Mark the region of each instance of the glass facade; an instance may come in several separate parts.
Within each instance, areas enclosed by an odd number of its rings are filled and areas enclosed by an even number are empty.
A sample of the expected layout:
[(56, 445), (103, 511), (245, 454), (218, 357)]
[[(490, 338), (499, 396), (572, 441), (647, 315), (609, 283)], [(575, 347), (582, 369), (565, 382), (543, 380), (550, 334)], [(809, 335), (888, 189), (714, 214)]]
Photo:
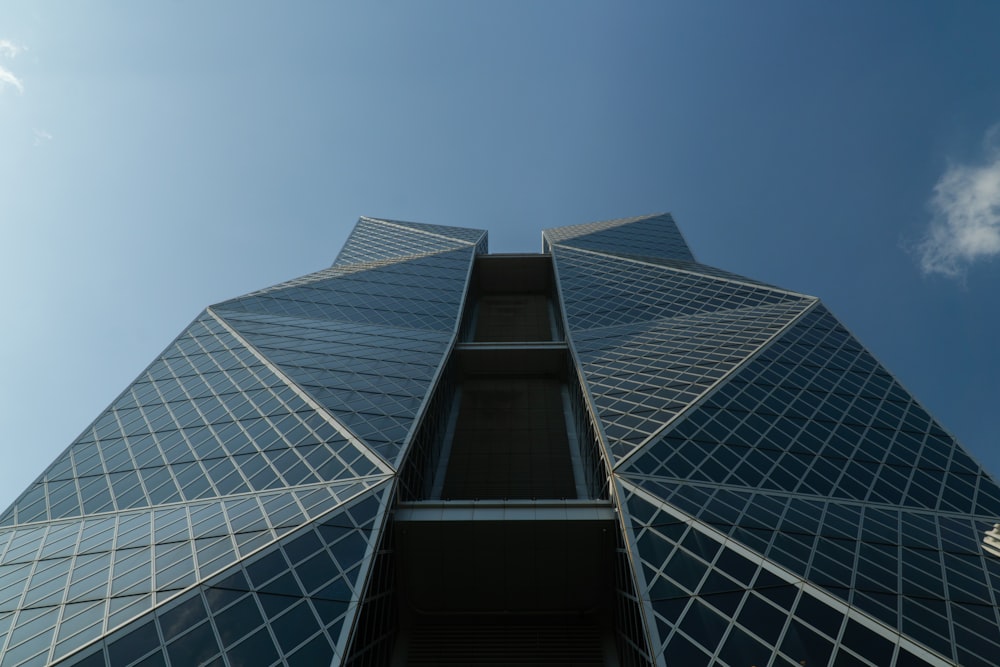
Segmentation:
[(489, 256), (485, 231), (362, 217), (331, 268), (206, 308), (0, 517), (0, 667), (85, 666), (497, 664), (746, 665), (994, 665), (1000, 655), (1000, 564), (994, 527), (1000, 519), (1000, 486), (816, 299), (697, 263), (669, 214), (544, 230), (542, 255)]

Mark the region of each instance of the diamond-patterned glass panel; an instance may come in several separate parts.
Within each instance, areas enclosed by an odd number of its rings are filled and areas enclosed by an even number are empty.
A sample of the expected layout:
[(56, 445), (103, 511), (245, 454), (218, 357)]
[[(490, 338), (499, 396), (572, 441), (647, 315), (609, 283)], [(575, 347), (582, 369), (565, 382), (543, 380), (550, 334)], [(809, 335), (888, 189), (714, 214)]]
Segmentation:
[[(455, 330), (473, 255), (486, 250), (485, 232), (428, 225), (375, 221), (360, 225), (355, 240), (382, 244), (355, 261), (236, 299), (202, 315), (130, 386), (0, 519), (0, 666), (41, 664), (65, 656), (183, 590), (194, 586), (387, 478), (390, 469), (355, 437), (372, 441), (385, 458), (392, 459), (406, 435)], [(145, 622), (126, 638), (110, 640), (102, 651), (113, 664), (187, 663), (172, 654), (139, 650), (144, 641), (165, 640), (164, 628)], [(277, 649), (292, 663), (310, 664), (319, 657), (327, 661), (337, 642), (345, 639), (327, 624), (292, 647), (282, 634)], [(233, 663), (267, 654), (266, 629), (218, 646)], [(323, 606), (330, 622), (344, 623), (342, 612), (330, 617), (333, 602), (343, 605), (357, 594), (355, 578), (346, 584), (326, 581), (344, 596), (310, 604)], [(309, 617), (301, 603), (294, 614), (280, 612), (271, 619), (291, 636)], [(184, 634), (187, 643), (211, 628), (218, 639), (221, 626), (212, 621)], [(324, 564), (309, 576), (336, 577), (337, 571)], [(357, 564), (342, 564), (341, 570), (357, 578)]]
[(208, 314), (203, 314), (113, 403), (0, 519), (0, 525), (41, 521), (115, 511), (367, 476), (384, 472), (370, 453), (348, 440)]
[(781, 303), (677, 317), (660, 321), (584, 330), (573, 334), (574, 344), (598, 415), (606, 433), (614, 461), (620, 461), (669, 421), (695, 401), (712, 386), (811, 305), (811, 300), (800, 299)]
[(782, 291), (788, 291), (776, 286), (760, 281), (704, 264), (695, 262), (636, 254), (617, 251), (613, 252), (602, 251), (607, 254), (626, 259), (631, 259), (647, 263), (654, 264), (683, 271), (715, 277), (737, 282), (750, 284)]
[(543, 238), (550, 246), (559, 245), (615, 253), (625, 253), (640, 256), (650, 256), (694, 262), (694, 258), (670, 214), (655, 215), (629, 218), (543, 230)]
[[(984, 558), (978, 542), (990, 524), (984, 519), (927, 511), (698, 484), (624, 475), (625, 479), (806, 580), (961, 665), (990, 665), (1000, 647), (1000, 627), (996, 603), (1000, 596), (1000, 569), (992, 558)], [(952, 619), (964, 619), (959, 630)], [(956, 632), (961, 632), (964, 640), (956, 643)]]
[(358, 437), (390, 462), (395, 460), (450, 341), (451, 333), (412, 329), (394, 328), (344, 322), (220, 310), (216, 312), (258, 350), (329, 411)]
[(582, 330), (644, 322), (728, 310), (803, 301), (810, 298), (787, 292), (670, 268), (649, 263), (556, 246), (553, 251), (568, 327), (573, 335)]
[[(385, 475), (338, 483), (303, 486), (288, 490), (229, 497), (225, 499), (170, 505), (152, 510), (135, 510), (89, 518), (6, 529), (0, 536), (0, 615), (11, 614), (12, 623), (7, 630), (0, 626), (0, 665), (28, 664), (40, 665), (69, 653), (157, 603), (202, 580), (385, 480)], [(47, 636), (46, 650), (30, 654), (29, 631)]]
[(455, 249), (477, 244), (484, 240), (487, 232), (480, 230), (427, 224), (385, 220), (363, 217), (358, 222), (333, 265), (336, 266), (407, 257)]
[(170, 603), (131, 621), (128, 625), (103, 640), (96, 651), (83, 652), (59, 665), (106, 665), (118, 667), (169, 663), (173, 667), (192, 665), (287, 665), (298, 667), (329, 665), (346, 650), (347, 631), (368, 570), (366, 564), (377, 536), (376, 520), (387, 496), (384, 484), (381, 490), (374, 491), (328, 514), (192, 589)]
[(624, 470), (662, 477), (725, 484), (993, 517), (1000, 517), (1000, 488), (964, 450), (927, 413), (822, 306), (809, 313), (727, 381), (696, 409), (674, 424), (662, 439), (647, 446), (625, 465)]
[(643, 600), (648, 606), (648, 622), (654, 626), (658, 654), (670, 664), (697, 665), (872, 665), (937, 664), (916, 657), (928, 655), (888, 626), (850, 611), (848, 607), (780, 568), (767, 564), (725, 541), (723, 537), (692, 522), (691, 518), (624, 482), (619, 488), (630, 519)]
[(1000, 648), (1000, 621), (995, 613), (1000, 594), (1000, 564), (982, 551), (981, 538), (1000, 515), (1000, 488), (823, 307), (814, 308), (695, 408), (681, 416), (661, 437), (644, 447), (618, 469), (619, 474), (778, 564), (960, 665), (989, 665)]
[[(696, 263), (669, 214), (546, 230), (543, 244), (552, 254), (568, 335), (592, 410), (582, 427), (607, 437), (614, 472), (602, 479), (621, 513), (614, 582), (622, 663), (699, 665), (994, 665), (1000, 652), (1000, 560), (983, 551), (982, 537), (1000, 518), (1000, 487), (814, 299)], [(361, 642), (378, 639), (389, 656), (394, 625), (379, 622), (397, 611), (392, 559), (373, 569), (375, 548), (393, 553), (385, 528), (394, 468), (457, 330), (474, 255), (487, 252), (486, 232), (362, 217), (333, 267), (211, 307), (169, 346), (0, 518), (0, 667), (139, 665), (328, 665), (343, 660), (362, 595), (377, 601)]]
[(455, 328), (470, 262), (474, 254), (473, 245), (466, 245), (461, 249), (379, 263), (338, 265), (299, 280), (218, 304), (212, 308), (219, 311), (236, 311), (295, 317), (305, 319), (332, 320), (380, 326), (450, 332)]
[(373, 267), (334, 267), (324, 279), (240, 298), (212, 308), (241, 335), (356, 435), (390, 462), (394, 462), (452, 338), (459, 315), (473, 250), (471, 245), (464, 249)]

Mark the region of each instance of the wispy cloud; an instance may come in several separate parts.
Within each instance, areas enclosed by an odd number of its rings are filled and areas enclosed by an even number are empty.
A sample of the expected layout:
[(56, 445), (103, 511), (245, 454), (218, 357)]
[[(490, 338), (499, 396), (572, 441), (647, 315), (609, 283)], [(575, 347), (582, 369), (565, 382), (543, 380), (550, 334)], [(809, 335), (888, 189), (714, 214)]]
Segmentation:
[(9, 85), (17, 89), (19, 93), (23, 93), (24, 88), (21, 82), (13, 73), (1, 66), (0, 67), (0, 90), (2, 90), (5, 85)]
[[(23, 93), (24, 88), (22, 83), (18, 77), (12, 72), (0, 64), (0, 93), (5, 87), (10, 86), (16, 89), (19, 93)], [(9, 59), (15, 58), (25, 49), (8, 40), (4, 39), (0, 41), (0, 55)]]
[(986, 159), (980, 164), (950, 164), (934, 187), (934, 193), (929, 203), (934, 216), (924, 238), (916, 247), (924, 274), (936, 273), (951, 277), (962, 277), (972, 263), (1000, 255), (1000, 124), (987, 131), (985, 142)]
[(45, 142), (53, 140), (53, 135), (47, 131), (39, 129), (34, 129), (34, 145), (38, 146)]
[(24, 47), (15, 44), (8, 40), (4, 39), (0, 41), (0, 55), (12, 58), (16, 57), (25, 50)]

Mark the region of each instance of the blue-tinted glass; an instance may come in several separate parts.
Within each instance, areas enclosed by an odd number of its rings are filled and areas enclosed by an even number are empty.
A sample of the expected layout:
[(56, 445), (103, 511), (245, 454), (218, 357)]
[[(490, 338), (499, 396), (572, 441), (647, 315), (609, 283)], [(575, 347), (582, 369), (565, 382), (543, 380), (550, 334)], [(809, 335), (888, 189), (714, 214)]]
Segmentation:
[(296, 567), (296, 572), (306, 592), (313, 592), (331, 579), (338, 571), (327, 553), (323, 551), (308, 559)]
[(194, 596), (175, 607), (160, 614), (160, 626), (165, 640), (169, 642), (179, 634), (207, 618), (205, 607), (201, 596)]
[(266, 628), (261, 628), (239, 644), (227, 650), (226, 655), (231, 665), (257, 665), (264, 667), (277, 661), (279, 657), (270, 634)]
[(755, 634), (771, 644), (776, 644), (784, 626), (787, 615), (781, 610), (769, 604), (759, 597), (754, 595), (748, 595), (738, 618), (739, 622)]
[(162, 651), (158, 651), (136, 663), (133, 667), (166, 667), (166, 663)]
[(74, 667), (106, 667), (107, 663), (103, 651), (98, 651), (74, 663)]
[(833, 647), (832, 643), (793, 618), (787, 629), (780, 648), (782, 652), (800, 664), (827, 664), (830, 658)]
[(743, 631), (739, 627), (733, 626), (718, 655), (722, 660), (731, 665), (762, 665), (767, 664), (774, 650)]
[(301, 601), (286, 613), (270, 622), (282, 652), (288, 653), (320, 629), (308, 604)]
[(263, 621), (254, 598), (250, 596), (244, 598), (225, 610), (214, 616), (214, 621), (218, 630), (224, 646), (229, 646), (242, 637), (251, 630), (261, 625)]
[(167, 645), (167, 653), (172, 665), (201, 665), (218, 653), (219, 649), (217, 641), (212, 630), (212, 626), (208, 623), (203, 623), (194, 627), (191, 631)]
[(667, 214), (631, 218), (584, 224), (544, 230), (543, 235), (548, 243), (627, 255), (648, 256), (671, 260), (694, 262), (693, 257), (671, 216)]
[(891, 664), (891, 658), (895, 647), (888, 640), (853, 620), (849, 620), (841, 641), (844, 645), (877, 664)]
[(316, 553), (322, 546), (319, 539), (314, 532), (309, 531), (286, 545), (284, 550), (293, 565)]
[(696, 598), (691, 605), (679, 627), (704, 648), (714, 651), (723, 636), (728, 625), (727, 621), (716, 612)]
[(326, 665), (330, 663), (334, 652), (325, 636), (321, 634), (298, 649), (285, 659), (288, 663), (289, 667), (312, 667), (316, 665)]
[(808, 623), (826, 635), (833, 638), (837, 637), (844, 619), (844, 614), (809, 594), (802, 594), (799, 599), (795, 609), (795, 616)]
[(121, 638), (110, 643), (108, 647), (108, 653), (111, 664), (120, 665), (126, 665), (157, 647), (161, 644), (154, 622), (147, 623), (131, 631)]
[[(1000, 567), (982, 556), (981, 537), (1000, 514), (1000, 487), (816, 300), (697, 264), (669, 216), (649, 216), (546, 231), (577, 367), (623, 503), (621, 597), (648, 600), (661, 642), (651, 653), (681, 664), (707, 664), (717, 650), (721, 662), (768, 661), (759, 647), (778, 642), (775, 664), (826, 664), (842, 631), (844, 645), (834, 664), (893, 663), (891, 635), (899, 631), (961, 665), (993, 664), (1000, 647), (996, 602)], [(201, 314), (0, 518), (0, 638), (6, 662), (57, 660), (90, 642), (107, 643), (108, 664), (268, 663), (292, 651), (288, 664), (324, 664), (347, 649), (336, 645), (366, 585), (381, 495), (328, 515), (339, 504), (390, 476), (455, 334), (475, 253), (486, 251), (483, 231), (363, 218), (332, 268), (223, 303)], [(819, 587), (851, 606), (850, 619), (825, 602)], [(784, 571), (737, 554), (747, 548)], [(102, 652), (76, 664), (105, 664)], [(903, 651), (897, 664), (921, 662)], [(112, 638), (100, 634), (128, 621)], [(220, 636), (232, 651), (223, 658)]]
[(281, 551), (274, 551), (260, 558), (247, 566), (247, 573), (251, 581), (254, 585), (255, 589), (259, 589), (263, 584), (279, 574), (288, 571), (288, 565)]

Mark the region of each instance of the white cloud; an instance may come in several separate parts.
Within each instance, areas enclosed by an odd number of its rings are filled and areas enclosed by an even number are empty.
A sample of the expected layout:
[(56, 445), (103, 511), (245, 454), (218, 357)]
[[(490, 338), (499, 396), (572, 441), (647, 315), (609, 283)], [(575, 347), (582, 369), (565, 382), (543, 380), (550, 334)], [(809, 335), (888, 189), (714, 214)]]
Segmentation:
[[(11, 86), (17, 89), (19, 93), (23, 93), (24, 88), (22, 82), (9, 70), (0, 65), (0, 93), (7, 86)], [(24, 49), (8, 40), (4, 39), (0, 41), (0, 56), (4, 56), (8, 58), (14, 58), (21, 53)]]
[(34, 145), (36, 146), (40, 145), (45, 142), (49, 141), (53, 139), (53, 135), (47, 131), (39, 129), (34, 129)]
[(935, 186), (930, 203), (934, 216), (923, 241), (916, 246), (924, 274), (937, 273), (952, 277), (961, 277), (972, 262), (1000, 255), (1000, 124), (986, 133), (987, 158), (984, 164), (976, 165), (950, 164)]
[(0, 54), (10, 58), (16, 58), (21, 52), (25, 50), (24, 48), (9, 41), (4, 39), (5, 40), (0, 40)]
[(17, 89), (19, 93), (23, 93), (24, 88), (21, 82), (13, 73), (1, 66), (0, 67), (0, 91), (2, 91), (5, 85), (10, 85)]

